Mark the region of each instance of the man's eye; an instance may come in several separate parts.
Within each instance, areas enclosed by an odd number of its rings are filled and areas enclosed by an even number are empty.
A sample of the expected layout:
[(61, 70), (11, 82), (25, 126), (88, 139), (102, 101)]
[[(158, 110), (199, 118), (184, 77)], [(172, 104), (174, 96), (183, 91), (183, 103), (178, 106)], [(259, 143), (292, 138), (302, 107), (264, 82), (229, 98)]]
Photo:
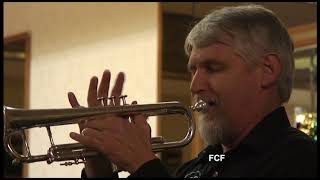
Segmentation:
[(208, 73), (212, 73), (218, 71), (218, 70), (219, 69), (214, 67), (208, 66), (207, 65), (206, 70)]
[(216, 65), (214, 66), (205, 66), (205, 68), (208, 74), (209, 73), (216, 73), (222, 71), (224, 68), (224, 66)]
[(196, 68), (190, 68), (189, 72), (190, 72), (192, 76), (196, 73)]

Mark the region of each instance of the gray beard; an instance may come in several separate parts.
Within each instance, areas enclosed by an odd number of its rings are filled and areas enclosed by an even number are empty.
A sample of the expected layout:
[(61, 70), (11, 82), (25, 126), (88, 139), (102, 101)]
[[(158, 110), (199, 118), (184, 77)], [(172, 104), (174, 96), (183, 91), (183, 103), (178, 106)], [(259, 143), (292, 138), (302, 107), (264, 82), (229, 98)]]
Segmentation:
[(200, 112), (199, 121), (199, 125), (198, 127), (200, 135), (206, 145), (212, 145), (221, 144), (228, 139), (227, 131), (226, 127), (227, 123), (227, 119), (222, 115), (217, 115), (216, 113), (214, 118), (208, 113), (204, 114)]

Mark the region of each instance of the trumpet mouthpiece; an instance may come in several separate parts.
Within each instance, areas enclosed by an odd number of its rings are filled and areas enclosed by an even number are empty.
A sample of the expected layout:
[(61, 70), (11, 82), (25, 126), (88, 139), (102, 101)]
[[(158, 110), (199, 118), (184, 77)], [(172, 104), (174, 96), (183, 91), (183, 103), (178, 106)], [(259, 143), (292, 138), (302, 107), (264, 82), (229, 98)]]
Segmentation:
[(197, 101), (192, 107), (191, 105), (191, 108), (193, 111), (201, 112), (205, 112), (207, 109), (207, 103), (205, 101), (201, 100)]

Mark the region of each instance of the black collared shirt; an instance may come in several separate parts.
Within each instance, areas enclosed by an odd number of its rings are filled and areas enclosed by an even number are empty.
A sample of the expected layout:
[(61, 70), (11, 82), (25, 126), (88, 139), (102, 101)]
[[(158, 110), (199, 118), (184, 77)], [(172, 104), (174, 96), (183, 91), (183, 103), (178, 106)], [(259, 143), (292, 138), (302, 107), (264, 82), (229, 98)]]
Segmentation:
[[(188, 177), (192, 178), (201, 177), (317, 177), (317, 144), (307, 135), (295, 128), (291, 127), (284, 107), (282, 106), (270, 113), (261, 121), (250, 132), (237, 147), (223, 154), (222, 145), (210, 146), (206, 147), (196, 158), (186, 163), (179, 168), (174, 175), (170, 176), (159, 159), (155, 159), (148, 162), (143, 165), (135, 172), (129, 176), (133, 178), (138, 177)], [(221, 161), (209, 161), (209, 155), (223, 155), (226, 157)]]
[[(231, 150), (224, 154), (225, 158), (221, 161), (209, 161), (209, 155), (223, 155), (222, 145), (209, 146), (199, 153), (198, 157), (181, 166), (173, 177), (262, 177), (317, 177), (317, 149), (316, 142), (304, 133), (295, 128), (291, 127), (284, 107), (282, 106), (270, 113), (260, 122), (251, 131), (235, 149)], [(153, 160), (146, 163), (129, 177), (152, 177), (169, 176), (159, 160)]]

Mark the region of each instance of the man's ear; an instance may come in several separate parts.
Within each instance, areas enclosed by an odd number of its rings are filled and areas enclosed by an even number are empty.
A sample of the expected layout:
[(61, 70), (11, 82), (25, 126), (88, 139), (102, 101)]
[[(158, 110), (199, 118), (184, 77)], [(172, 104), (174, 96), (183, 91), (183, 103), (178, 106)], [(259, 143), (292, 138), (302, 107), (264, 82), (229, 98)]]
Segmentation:
[(261, 86), (262, 88), (266, 88), (271, 86), (275, 84), (279, 78), (281, 71), (282, 67), (280, 61), (280, 60), (277, 54), (267, 54), (264, 58), (262, 64), (262, 77)]

